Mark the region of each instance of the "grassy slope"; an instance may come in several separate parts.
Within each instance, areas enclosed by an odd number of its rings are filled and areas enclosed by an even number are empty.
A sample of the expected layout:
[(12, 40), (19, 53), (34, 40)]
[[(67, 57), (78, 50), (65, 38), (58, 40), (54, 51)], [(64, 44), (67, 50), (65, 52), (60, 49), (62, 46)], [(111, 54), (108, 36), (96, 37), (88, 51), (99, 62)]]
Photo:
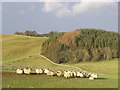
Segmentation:
[[(116, 88), (118, 87), (118, 83), (117, 66), (117, 61), (106, 61), (105, 64), (106, 64), (105, 68), (103, 67), (102, 66), (103, 63), (99, 62), (93, 63), (84, 63), (84, 65), (79, 65), (77, 63), (77, 67), (78, 66), (84, 67), (85, 64), (87, 66), (86, 69), (88, 70), (90, 70), (91, 68), (91, 71), (103, 73), (105, 75), (102, 75), (98, 78), (101, 78), (93, 81), (91, 81), (86, 78), (77, 78), (65, 79), (61, 77), (62, 78), (56, 77), (52, 77), (45, 75), (18, 75), (14, 73), (5, 73), (4, 71), (3, 76), (3, 87), (12, 87), (10, 88), (14, 87), (21, 88), (21, 87), (26, 88), (34, 87), (35, 88)], [(101, 65), (98, 67), (101, 68), (100, 70), (99, 68), (99, 72), (97, 66), (97, 65)], [(89, 69), (88, 68), (89, 64), (90, 65)], [(112, 67), (109, 66), (113, 65), (112, 66)]]
[(29, 66), (33, 68), (47, 68), (56, 69), (60, 68), (58, 69), (64, 69), (75, 70), (77, 69), (66, 67), (58, 66), (51, 63), (44, 58), (39, 55), (41, 52), (41, 46), (43, 42), (48, 38), (44, 37), (39, 37), (41, 38), (35, 37), (20, 36), (12, 35), (3, 35), (3, 42), (2, 40), (3, 44), (2, 51), (3, 55), (1, 56), (3, 56), (2, 61), (3, 66), (8, 67), (8, 66), (11, 67), (15, 66), (18, 67), (24, 67)]
[(112, 79), (107, 78), (107, 79), (105, 78), (92, 81), (89, 80), (85, 78), (77, 78), (65, 79), (61, 77), (62, 78), (58, 77), (55, 77), (57, 76), (52, 77), (45, 75), (28, 75), (30, 76), (26, 75), (16, 75), (15, 73), (13, 74), (7, 73), (5, 74), (4, 72), (3, 77), (3, 84), (2, 82), (3, 87), (20, 88), (28, 88), (32, 87), (37, 88), (116, 88), (117, 86), (117, 81), (116, 81)]
[[(101, 76), (104, 79), (100, 79), (93, 81), (91, 81), (87, 79), (69, 79), (67, 80), (63, 78), (53, 77), (52, 78), (45, 75), (23, 75), (17, 75), (14, 73), (8, 73), (4, 72), (3, 75), (3, 83), (2, 81), (3, 87), (28, 87), (26, 88), (34, 87), (38, 88), (39, 87), (43, 88), (45, 87), (54, 88), (56, 87), (73, 88), (77, 87), (82, 88), (90, 88), (88, 87), (95, 88), (93, 87), (100, 88), (98, 87), (108, 88), (113, 87), (113, 88), (118, 86), (118, 81), (117, 83), (118, 77), (118, 70), (117, 72), (118, 66), (118, 61), (116, 60), (113, 60), (109, 61), (104, 61), (104, 64), (103, 61), (91, 63), (89, 62), (75, 64), (71, 64), (71, 65), (81, 67), (86, 70), (92, 72), (101, 73), (105, 75)], [(73, 70), (73, 68), (64, 67), (60, 66), (54, 65), (48, 61), (44, 58), (39, 56), (38, 54), (40, 54), (40, 50), (42, 43), (48, 38), (36, 38), (23, 36), (7, 35), (3, 35), (3, 45), (2, 49), (3, 53), (2, 57), (3, 57), (2, 61), (4, 66), (28, 66), (44, 68), (50, 68), (57, 69), (59, 68), (67, 70), (69, 69)]]
[(38, 55), (39, 54), (40, 54), (42, 42), (43, 42), (48, 38), (44, 37), (43, 38), (29, 37), (23, 36), (7, 35), (3, 35), (3, 39), (2, 43), (3, 43), (2, 51), (3, 55), (2, 55), (3, 57), (2, 62), (3, 60), (3, 65), (14, 65), (15, 62), (20, 62), (21, 64), (21, 59), (24, 64), (23, 60), (29, 60), (33, 55), (33, 57)]

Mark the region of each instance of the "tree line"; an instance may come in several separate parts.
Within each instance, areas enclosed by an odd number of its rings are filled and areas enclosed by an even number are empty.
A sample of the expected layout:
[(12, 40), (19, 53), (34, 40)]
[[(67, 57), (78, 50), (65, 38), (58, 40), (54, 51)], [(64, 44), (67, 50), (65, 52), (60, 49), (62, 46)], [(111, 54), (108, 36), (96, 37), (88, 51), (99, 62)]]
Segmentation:
[(49, 39), (44, 42), (42, 46), (42, 54), (44, 55), (53, 61), (57, 63), (63, 63), (70, 62), (75, 63), (83, 61), (95, 61), (106, 60), (110, 59), (119, 58), (120, 56), (119, 52), (120, 48), (119, 46), (120, 46), (119, 40), (120, 36), (118, 33), (108, 31), (97, 29), (79, 29), (69, 32), (59, 32), (53, 33), (50, 37), (49, 35)]
[(17, 31), (13, 34), (20, 35), (32, 36), (37, 37), (47, 37), (51, 36), (54, 32), (52, 31), (48, 33), (40, 34), (35, 31), (32, 31), (28, 30), (24, 32), (21, 32)]

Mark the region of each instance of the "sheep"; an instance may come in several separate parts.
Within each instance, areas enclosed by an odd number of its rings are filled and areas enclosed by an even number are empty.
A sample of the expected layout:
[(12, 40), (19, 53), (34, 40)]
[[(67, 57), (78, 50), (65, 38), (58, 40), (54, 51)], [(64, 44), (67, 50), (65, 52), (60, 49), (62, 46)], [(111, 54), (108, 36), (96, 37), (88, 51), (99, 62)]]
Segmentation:
[(44, 69), (44, 73), (47, 74), (49, 71), (49, 69)]
[(93, 80), (98, 78), (98, 74), (94, 74), (94, 73), (90, 75), (89, 80)]
[(91, 77), (94, 77), (96, 80), (98, 78), (98, 74), (93, 74), (95, 73), (91, 74)]
[(87, 73), (86, 76), (86, 78), (89, 78), (91, 75), (91, 73)]
[(44, 72), (43, 68), (42, 70), (41, 68), (39, 71), (40, 74), (43, 74)]
[(53, 76), (57, 76), (57, 71), (54, 71), (53, 70), (54, 74)]
[(73, 71), (71, 72), (73, 76), (74, 77), (78, 76), (77, 75), (76, 71)]
[(36, 73), (39, 74), (39, 69), (36, 69)]
[(67, 72), (70, 74), (70, 77), (74, 77), (74, 74), (70, 71)]
[(71, 76), (72, 78), (75, 77), (73, 72), (71, 72)]
[(96, 80), (98, 78), (98, 74), (95, 74), (94, 77)]
[(82, 73), (78, 72), (77, 71), (77, 75), (75, 76), (80, 77), (80, 74)]
[(24, 69), (24, 73), (26, 74), (30, 74), (31, 70), (31, 68), (27, 68), (29, 67), (25, 68)]
[(62, 77), (63, 75), (63, 71), (59, 69), (57, 72), (57, 76)]
[(83, 78), (84, 76), (84, 75), (81, 71), (80, 73), (80, 77)]
[(39, 74), (40, 74), (44, 73), (43, 69), (36, 69), (36, 73)]
[(18, 74), (23, 74), (23, 70), (21, 69), (17, 69), (16, 72)]
[(88, 74), (84, 72), (83, 75), (84, 79), (85, 78), (89, 77), (89, 74)]
[(89, 80), (94, 80), (94, 77), (91, 77), (90, 75)]
[(48, 76), (54, 76), (55, 74), (55, 72), (51, 70), (50, 69), (47, 73)]
[(64, 78), (70, 78), (71, 77), (71, 73), (68, 71), (64, 71)]
[(46, 75), (50, 76), (52, 74), (51, 71), (47, 71), (49, 72), (46, 72)]

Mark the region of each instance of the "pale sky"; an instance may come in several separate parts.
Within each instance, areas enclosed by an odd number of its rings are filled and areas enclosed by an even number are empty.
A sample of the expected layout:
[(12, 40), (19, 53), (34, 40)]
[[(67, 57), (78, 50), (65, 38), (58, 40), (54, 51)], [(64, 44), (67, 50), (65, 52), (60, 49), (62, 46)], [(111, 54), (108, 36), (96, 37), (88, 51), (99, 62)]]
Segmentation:
[(118, 32), (118, 6), (117, 2), (112, 2), (115, 0), (110, 0), (110, 2), (95, 2), (95, 0), (90, 0), (94, 2), (85, 2), (89, 0), (80, 0), (80, 2), (48, 2), (45, 0), (43, 0), (47, 2), (2, 2), (2, 33), (11, 34), (16, 32), (17, 31), (35, 30), (36, 31), (39, 33), (46, 33), (52, 31), (69, 31), (81, 28), (94, 28), (107, 30), (112, 31)]

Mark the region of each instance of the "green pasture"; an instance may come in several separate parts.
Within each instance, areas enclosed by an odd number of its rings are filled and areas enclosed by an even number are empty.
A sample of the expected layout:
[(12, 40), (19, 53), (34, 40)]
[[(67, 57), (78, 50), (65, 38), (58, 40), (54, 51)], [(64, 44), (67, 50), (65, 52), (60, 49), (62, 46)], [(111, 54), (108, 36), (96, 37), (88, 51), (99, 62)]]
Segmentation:
[[(63, 77), (59, 77), (53, 76), (52, 77), (45, 75), (18, 75), (15, 73), (15, 69), (8, 69), (10, 68), (4, 69), (3, 67), (2, 76), (2, 87), (5, 88), (117, 88), (118, 86), (118, 60), (116, 59), (112, 60), (110, 60), (95, 62), (83, 62), (75, 64), (66, 64), (68, 65), (77, 67), (81, 68), (86, 71), (95, 73), (99, 73), (99, 79), (97, 79), (92, 81), (87, 78), (78, 78), (64, 79)], [(48, 38), (46, 37), (32, 37), (26, 36), (8, 35), (2, 35), (2, 46), (0, 46), (2, 49), (2, 66), (7, 67), (24, 67), (29, 66), (35, 69), (36, 68), (48, 68), (56, 70), (58, 69), (67, 70), (73, 70), (78, 71), (78, 69), (72, 67), (62, 66), (57, 65), (52, 63), (44, 58), (40, 56), (41, 50), (41, 46), (43, 42)]]

